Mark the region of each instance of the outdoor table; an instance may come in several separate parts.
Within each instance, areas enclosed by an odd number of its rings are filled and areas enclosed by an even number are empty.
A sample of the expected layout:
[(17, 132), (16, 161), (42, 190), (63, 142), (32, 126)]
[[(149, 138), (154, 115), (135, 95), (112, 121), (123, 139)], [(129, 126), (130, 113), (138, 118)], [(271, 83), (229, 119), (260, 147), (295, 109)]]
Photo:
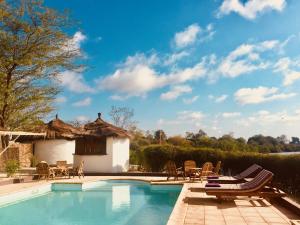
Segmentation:
[(189, 169), (190, 179), (192, 178), (191, 175), (194, 174), (193, 177), (194, 180), (197, 176), (201, 176), (200, 175), (202, 168), (194, 167), (196, 168), (191, 168)]
[(56, 175), (60, 174), (62, 176), (64, 173), (65, 175), (68, 174), (69, 170), (69, 168), (68, 167), (62, 168), (64, 167), (60, 167), (54, 166), (55, 167), (50, 167), (54, 170), (55, 174)]

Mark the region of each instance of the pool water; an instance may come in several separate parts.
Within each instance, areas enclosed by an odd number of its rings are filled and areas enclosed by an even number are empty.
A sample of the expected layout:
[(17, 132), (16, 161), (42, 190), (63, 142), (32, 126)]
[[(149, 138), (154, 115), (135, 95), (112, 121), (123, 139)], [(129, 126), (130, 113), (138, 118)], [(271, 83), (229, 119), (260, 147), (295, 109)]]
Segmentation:
[(83, 191), (52, 191), (47, 194), (10, 205), (4, 206), (0, 208), (0, 225), (103, 225), (164, 225), (166, 224), (181, 190), (181, 186), (177, 185), (151, 185), (145, 182), (133, 181), (102, 181), (98, 187), (93, 188)]

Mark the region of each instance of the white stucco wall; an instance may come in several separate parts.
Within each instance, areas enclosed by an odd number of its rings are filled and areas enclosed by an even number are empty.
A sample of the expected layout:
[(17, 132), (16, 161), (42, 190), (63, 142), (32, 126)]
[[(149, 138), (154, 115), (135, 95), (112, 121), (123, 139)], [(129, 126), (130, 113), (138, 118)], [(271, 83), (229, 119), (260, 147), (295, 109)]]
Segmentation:
[(39, 161), (45, 161), (49, 164), (56, 164), (56, 161), (65, 160), (69, 163), (73, 163), (73, 155), (75, 152), (75, 141), (73, 140), (70, 141), (62, 139), (63, 140), (44, 140), (35, 142), (34, 149), (34, 155), (37, 159)]
[(112, 157), (113, 143), (113, 139), (112, 137), (106, 139), (106, 151), (107, 155), (74, 155), (74, 166), (78, 166), (83, 159), (84, 162), (84, 172), (92, 172), (90, 173), (97, 172), (112, 172)]
[(113, 143), (113, 155), (112, 168), (112, 172), (124, 172), (128, 171), (129, 165), (129, 138), (114, 138)]
[(114, 172), (123, 172), (128, 170), (129, 164), (129, 138), (122, 139), (110, 137), (106, 139), (106, 149), (107, 155), (74, 155), (74, 166), (78, 166), (81, 161), (84, 160), (84, 172), (86, 173), (101, 172), (105, 172), (109, 173)]

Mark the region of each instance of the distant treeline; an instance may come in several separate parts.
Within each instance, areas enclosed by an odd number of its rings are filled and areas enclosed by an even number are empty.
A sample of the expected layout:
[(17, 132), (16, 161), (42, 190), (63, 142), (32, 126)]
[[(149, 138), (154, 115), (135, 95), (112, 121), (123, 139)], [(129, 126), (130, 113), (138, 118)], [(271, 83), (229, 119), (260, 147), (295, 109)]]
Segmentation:
[(158, 130), (152, 133), (150, 132), (145, 132), (137, 131), (133, 132), (133, 137), (131, 141), (131, 149), (133, 153), (142, 149), (147, 146), (154, 144), (167, 144), (175, 146), (188, 147), (206, 147), (218, 150), (227, 151), (229, 152), (234, 151), (266, 153), (293, 152), (300, 151), (300, 147), (299, 138), (293, 137), (290, 142), (284, 134), (280, 136), (275, 138), (275, 137), (260, 135), (255, 135), (251, 137), (247, 140), (241, 137), (237, 138), (230, 134), (223, 135), (223, 136), (218, 138), (214, 137), (209, 137), (205, 132), (201, 130), (197, 133), (187, 132), (185, 136), (173, 136), (167, 137), (166, 133), (162, 130)]

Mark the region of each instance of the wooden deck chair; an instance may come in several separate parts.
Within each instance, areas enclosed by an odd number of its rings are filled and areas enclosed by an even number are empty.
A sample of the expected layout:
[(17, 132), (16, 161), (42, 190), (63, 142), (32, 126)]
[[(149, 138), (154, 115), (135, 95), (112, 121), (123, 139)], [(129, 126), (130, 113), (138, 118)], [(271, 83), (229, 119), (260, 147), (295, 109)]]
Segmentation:
[(214, 167), (211, 175), (215, 176), (219, 176), (219, 174), (221, 167), (221, 161), (218, 161), (215, 167)]
[(69, 177), (70, 177), (72, 173), (73, 177), (73, 178), (77, 175), (80, 179), (82, 175), (83, 179), (84, 178), (84, 174), (83, 169), (84, 165), (84, 161), (81, 161), (78, 167), (73, 168), (69, 170)]
[(260, 166), (256, 164), (254, 164), (248, 168), (240, 173), (234, 176), (230, 177), (222, 177), (222, 178), (211, 176), (213, 177), (208, 177), (208, 182), (222, 183), (226, 184), (227, 183), (229, 184), (242, 183), (246, 182), (246, 178), (252, 178), (260, 172), (263, 168)]
[(62, 176), (69, 176), (69, 170), (67, 165), (67, 161), (65, 160), (61, 160), (63, 161), (58, 161), (57, 160), (56, 165), (60, 172)]
[(170, 160), (170, 161), (167, 162), (165, 167), (167, 171), (168, 176), (167, 179), (168, 181), (170, 177), (174, 177), (174, 180), (178, 180), (178, 177), (181, 176), (182, 176), (184, 180), (185, 179), (184, 172), (182, 169), (182, 167), (178, 168), (176, 166), (175, 162)]
[(203, 165), (199, 175), (201, 177), (199, 178), (204, 177), (211, 175), (212, 173), (213, 168), (213, 164), (210, 162), (205, 162)]
[(263, 169), (258, 175), (254, 177), (251, 181), (240, 184), (225, 184), (211, 183), (207, 183), (205, 187), (205, 191), (207, 195), (213, 195), (220, 199), (227, 196), (235, 196), (233, 197), (242, 196), (249, 196), (247, 197), (256, 196), (265, 198), (267, 197), (271, 198), (272, 197), (281, 197), (285, 195), (285, 193), (281, 192), (279, 192), (276, 190), (272, 188), (267, 187), (267, 185), (271, 184), (272, 179), (274, 175), (273, 174), (273, 173), (267, 170)]
[(55, 171), (50, 167), (49, 166), (47, 162), (43, 161), (42, 161), (36, 165), (36, 172), (39, 180), (40, 179), (43, 177), (47, 180), (50, 178), (52, 178), (52, 180), (55, 176)]
[(189, 177), (190, 179), (195, 178), (195, 177), (197, 174), (195, 170), (194, 171), (191, 169), (196, 168), (196, 162), (193, 160), (188, 160), (184, 162), (184, 173), (185, 177)]

